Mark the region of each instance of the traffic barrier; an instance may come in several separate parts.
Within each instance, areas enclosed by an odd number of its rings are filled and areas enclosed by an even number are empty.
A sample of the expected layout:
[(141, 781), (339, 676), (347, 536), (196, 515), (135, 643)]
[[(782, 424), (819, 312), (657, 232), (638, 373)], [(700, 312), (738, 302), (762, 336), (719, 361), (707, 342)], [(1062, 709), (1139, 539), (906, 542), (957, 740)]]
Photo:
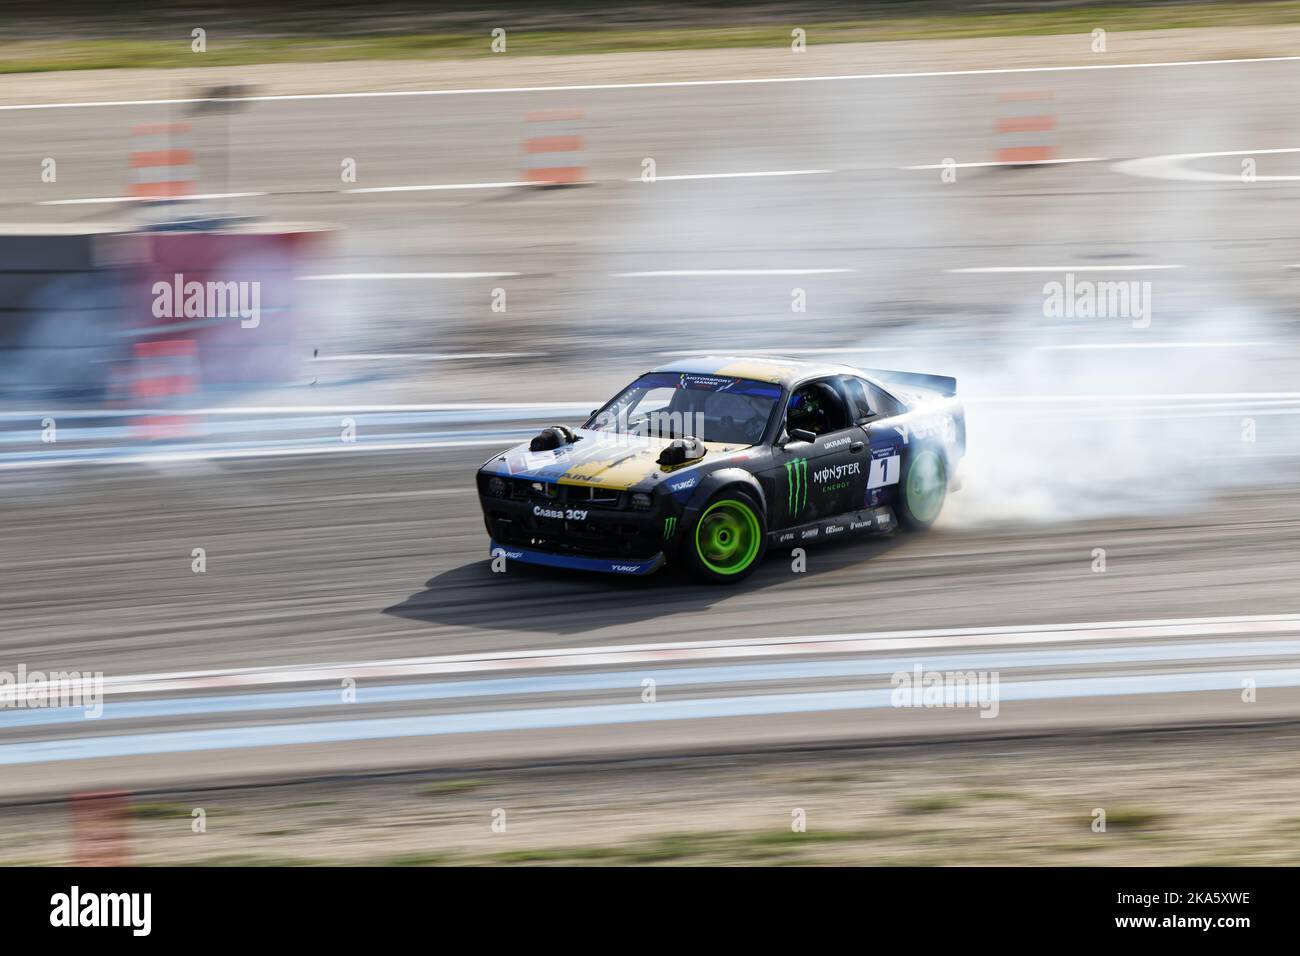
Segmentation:
[(577, 185), (588, 181), (585, 153), (585, 140), (579, 127), (585, 115), (582, 109), (553, 109), (527, 113), (525, 118), (530, 125), (530, 134), (524, 141), (523, 148), (528, 160), (523, 179), (530, 184), (542, 186)]
[(195, 193), (198, 180), (198, 171), (194, 152), (190, 145), (191, 126), (187, 123), (160, 123), (134, 126), (130, 129), (133, 138), (130, 159), (132, 181), (129, 186), (129, 195), (139, 199), (163, 199), (184, 197)]
[(998, 115), (995, 122), (996, 149), (995, 162), (1013, 165), (1028, 165), (1056, 160), (1058, 155), (1054, 92), (1050, 90), (1004, 92), (998, 95)]
[(129, 864), (129, 793), (122, 791), (102, 791), (71, 795), (70, 806), (73, 865), (85, 867), (119, 867)]

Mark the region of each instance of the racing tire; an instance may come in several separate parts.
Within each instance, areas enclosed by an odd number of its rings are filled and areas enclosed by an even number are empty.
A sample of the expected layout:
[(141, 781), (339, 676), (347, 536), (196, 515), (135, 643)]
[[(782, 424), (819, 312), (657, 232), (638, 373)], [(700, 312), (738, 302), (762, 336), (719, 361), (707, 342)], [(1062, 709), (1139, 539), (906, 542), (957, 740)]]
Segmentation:
[(761, 561), (765, 553), (767, 540), (765, 519), (761, 508), (750, 495), (738, 489), (724, 489), (709, 500), (683, 542), (682, 549), (686, 565), (693, 577), (711, 583), (734, 583), (750, 575)]
[(947, 466), (944, 457), (933, 449), (923, 448), (913, 453), (907, 460), (902, 472), (898, 492), (897, 515), (901, 525), (914, 530), (922, 530), (930, 527), (938, 517), (945, 502), (948, 482)]

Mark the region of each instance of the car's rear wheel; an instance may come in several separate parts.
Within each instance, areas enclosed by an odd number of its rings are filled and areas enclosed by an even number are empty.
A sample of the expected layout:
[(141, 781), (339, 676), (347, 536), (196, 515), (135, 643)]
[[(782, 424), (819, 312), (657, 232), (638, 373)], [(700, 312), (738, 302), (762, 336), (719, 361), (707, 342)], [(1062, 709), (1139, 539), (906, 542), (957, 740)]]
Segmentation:
[(900, 522), (907, 527), (918, 530), (930, 527), (939, 515), (945, 502), (948, 481), (945, 461), (941, 455), (932, 449), (921, 449), (909, 457), (901, 477), (899, 499), (897, 511)]
[(708, 502), (691, 531), (684, 546), (687, 565), (696, 577), (713, 582), (732, 582), (740, 580), (752, 573), (764, 554), (766, 545), (766, 528), (762, 510), (749, 495), (739, 491), (724, 490)]

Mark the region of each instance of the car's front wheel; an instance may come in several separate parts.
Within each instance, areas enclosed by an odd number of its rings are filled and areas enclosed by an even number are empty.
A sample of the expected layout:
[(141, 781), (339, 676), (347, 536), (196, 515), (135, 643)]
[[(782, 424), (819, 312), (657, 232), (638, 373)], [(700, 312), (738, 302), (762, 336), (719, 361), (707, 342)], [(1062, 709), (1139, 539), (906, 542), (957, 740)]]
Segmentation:
[(766, 525), (762, 510), (748, 494), (737, 490), (724, 490), (709, 501), (692, 528), (683, 547), (687, 565), (695, 577), (717, 583), (738, 581), (749, 575), (760, 562), (766, 547)]

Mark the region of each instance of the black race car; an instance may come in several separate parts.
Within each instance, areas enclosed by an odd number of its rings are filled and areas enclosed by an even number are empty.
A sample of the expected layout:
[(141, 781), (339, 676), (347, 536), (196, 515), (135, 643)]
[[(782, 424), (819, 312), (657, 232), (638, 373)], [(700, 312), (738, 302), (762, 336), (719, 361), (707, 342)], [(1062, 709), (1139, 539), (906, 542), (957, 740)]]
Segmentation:
[(958, 488), (957, 471), (965, 449), (965, 412), (955, 397), (954, 378), (767, 358), (717, 357), (673, 363), (642, 375), (575, 430), (557, 424), (528, 442), (493, 457), (478, 470), (477, 483), (493, 556), (521, 562), (624, 574), (647, 574), (678, 561), (700, 578), (720, 582), (737, 581), (753, 571), (769, 546), (799, 546), (830, 538), (928, 527), (938, 516), (948, 493)]

